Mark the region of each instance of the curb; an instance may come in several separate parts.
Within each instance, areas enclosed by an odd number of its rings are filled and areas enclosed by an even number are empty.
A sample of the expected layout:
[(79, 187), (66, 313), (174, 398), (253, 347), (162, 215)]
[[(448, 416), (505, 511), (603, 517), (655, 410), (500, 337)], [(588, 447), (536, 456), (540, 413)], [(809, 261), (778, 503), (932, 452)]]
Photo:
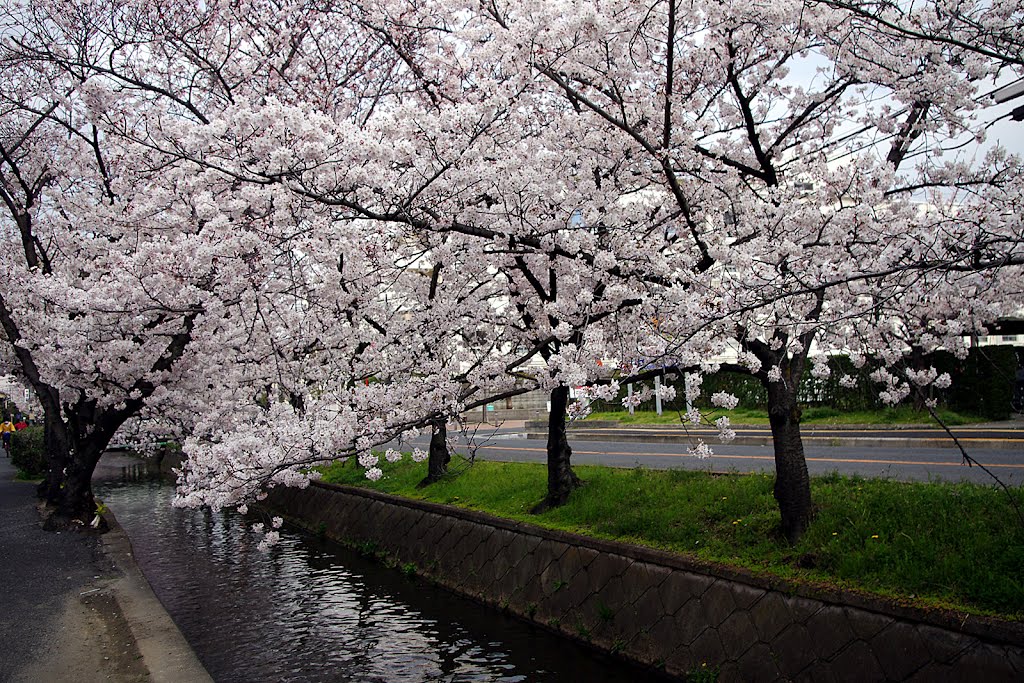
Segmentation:
[[(802, 439), (805, 443), (835, 447), (902, 448), (946, 448), (953, 449), (958, 448), (951, 438), (940, 438), (877, 437), (873, 438), (855, 437), (803, 435)], [(705, 438), (716, 435), (703, 433), (699, 434), (667, 433), (662, 434), (642, 433), (604, 429), (586, 430), (578, 429), (568, 431), (568, 437), (573, 440), (586, 441), (605, 441), (651, 443), (691, 443), (698, 438)], [(1021, 450), (1021, 443), (969, 437), (958, 439), (964, 444), (979, 448), (999, 450)], [(738, 436), (726, 445), (757, 446), (772, 446), (773, 442), (771, 436)], [(526, 432), (526, 439), (543, 440), (547, 439), (547, 432)]]
[(101, 537), (101, 546), (105, 554), (123, 575), (113, 582), (109, 589), (119, 605), (142, 657), (144, 666), (150, 673), (150, 680), (159, 683), (205, 683), (213, 680), (161, 603), (135, 561), (130, 538), (109, 511), (103, 516), (111, 529)]

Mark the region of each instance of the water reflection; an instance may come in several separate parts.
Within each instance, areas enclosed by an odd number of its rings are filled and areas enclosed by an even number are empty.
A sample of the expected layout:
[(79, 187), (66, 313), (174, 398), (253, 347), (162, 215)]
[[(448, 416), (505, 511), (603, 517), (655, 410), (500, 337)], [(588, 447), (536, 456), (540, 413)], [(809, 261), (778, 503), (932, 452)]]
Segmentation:
[(234, 512), (182, 511), (169, 506), (173, 488), (158, 481), (130, 481), (141, 474), (137, 471), (119, 481), (98, 482), (96, 488), (130, 536), (139, 563), (158, 596), (217, 681), (489, 681), (500, 682), (560, 680), (631, 681), (648, 679), (650, 674), (551, 635), (489, 609), (383, 567), (352, 552), (294, 530), (286, 530), (279, 545), (266, 554), (256, 549), (259, 538), (249, 527), (261, 518), (251, 514), (246, 519)]

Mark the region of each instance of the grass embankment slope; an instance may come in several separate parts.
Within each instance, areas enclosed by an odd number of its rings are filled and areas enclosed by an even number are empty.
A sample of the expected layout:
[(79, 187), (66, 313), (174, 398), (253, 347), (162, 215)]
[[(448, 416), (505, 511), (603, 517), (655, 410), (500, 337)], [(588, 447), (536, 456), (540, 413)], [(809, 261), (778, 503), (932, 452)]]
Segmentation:
[[(917, 412), (907, 406), (871, 411), (841, 411), (830, 407), (814, 406), (803, 409), (801, 424), (809, 426), (850, 425), (926, 425), (939, 427), (928, 413)], [(586, 427), (587, 421), (613, 420), (623, 424), (679, 424), (686, 419), (675, 411), (665, 411), (661, 416), (652, 411), (635, 411), (632, 415), (625, 411), (594, 412), (584, 420), (577, 422), (578, 427)], [(727, 416), (734, 425), (768, 425), (768, 419), (766, 410), (740, 407), (731, 410), (715, 409), (701, 409), (705, 417), (712, 422), (719, 417)], [(952, 426), (990, 422), (983, 417), (962, 414), (940, 408), (936, 413), (946, 425)]]
[[(990, 487), (967, 484), (913, 483), (828, 476), (811, 480), (817, 510), (813, 525), (794, 548), (777, 538), (778, 512), (772, 493), (772, 475), (718, 475), (688, 471), (626, 470), (595, 466), (574, 468), (586, 484), (574, 493), (566, 505), (537, 516), (527, 510), (542, 498), (546, 483), (546, 470), (539, 464), (479, 462), (459, 474), (424, 489), (415, 486), (426, 475), (426, 466), (406, 460), (391, 465), (380, 459), (385, 475), (378, 483), (367, 481), (355, 462), (337, 463), (325, 469), (323, 481), (363, 486), (398, 495), (474, 509), (546, 527), (688, 554), (704, 561), (742, 567), (759, 574), (874, 593), (932, 607), (1024, 620), (1024, 528), (1005, 492)], [(1018, 505), (1024, 507), (1024, 490), (1013, 490)]]

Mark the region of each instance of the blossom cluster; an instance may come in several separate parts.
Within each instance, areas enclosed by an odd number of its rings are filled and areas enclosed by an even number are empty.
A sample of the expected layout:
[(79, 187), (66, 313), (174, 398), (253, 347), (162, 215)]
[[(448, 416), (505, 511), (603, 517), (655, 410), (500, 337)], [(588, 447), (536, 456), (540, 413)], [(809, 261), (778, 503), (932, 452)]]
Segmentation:
[[(2, 46), (5, 150), (0, 169), (10, 247), (0, 253), (0, 313), (9, 343), (0, 353), (3, 369), (31, 378), (50, 423), (100, 448), (120, 434), (176, 436), (185, 446), (176, 505), (243, 506), (275, 486), (307, 486), (320, 464), (353, 456), (372, 480), (400, 458), (394, 440), (520, 393), (581, 387), (568, 418), (584, 418), (594, 400), (619, 401), (624, 383), (635, 385), (622, 406), (683, 397), (695, 426), (706, 375), (737, 371), (763, 383), (772, 401), (795, 401), (806, 369), (816, 382), (830, 378), (834, 353), (848, 353), (857, 369), (869, 364), (882, 401), (895, 405), (917, 390), (948, 387), (952, 379), (932, 368), (903, 370), (915, 352), (943, 348), (963, 358), (970, 338), (1015, 309), (1024, 255), (1024, 163), (999, 140), (1007, 105), (982, 96), (983, 84), (1020, 73), (1020, 3), (968, 3), (963, 13), (936, 2), (886, 5), (884, 18), (840, 3), (690, 3), (685, 10), (620, 0), (481, 4), (369, 0), (337, 8), (299, 3), (164, 3), (158, 22), (134, 4), (101, 3), (86, 13), (65, 11), (63, 3), (9, 3)], [(786, 74), (817, 63), (815, 79), (797, 85)], [(715, 390), (711, 405), (734, 410), (738, 397)], [(715, 423), (725, 441), (735, 435), (724, 417)]]

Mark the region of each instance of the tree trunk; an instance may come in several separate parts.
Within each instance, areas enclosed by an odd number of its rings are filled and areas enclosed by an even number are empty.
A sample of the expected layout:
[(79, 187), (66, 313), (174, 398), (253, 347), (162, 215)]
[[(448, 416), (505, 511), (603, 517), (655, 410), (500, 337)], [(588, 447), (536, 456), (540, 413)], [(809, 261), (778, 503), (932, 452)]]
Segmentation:
[(59, 409), (44, 408), (44, 449), (48, 468), (46, 476), (37, 489), (37, 496), (51, 504), (58, 504), (61, 494), (61, 488), (64, 481), (64, 472), (71, 458), (70, 453), (70, 444), (66, 427), (61, 418)]
[(447, 473), (447, 467), (451, 459), (447, 444), (447, 435), (446, 420), (442, 418), (431, 423), (432, 431), (428, 454), (428, 475), (417, 485), (417, 489), (424, 487), (441, 480)]
[(797, 386), (795, 381), (784, 382), (767, 382), (769, 418), (773, 436), (776, 475), (774, 494), (781, 512), (781, 532), (791, 544), (795, 544), (808, 527), (812, 513), (810, 485), (800, 430), (801, 411), (797, 404)]
[(572, 451), (569, 445), (566, 432), (566, 411), (569, 395), (569, 387), (561, 386), (551, 391), (551, 408), (549, 418), (547, 449), (547, 465), (548, 479), (547, 496), (530, 511), (535, 514), (564, 504), (572, 491), (580, 486), (581, 482), (571, 468), (571, 459)]
[[(59, 489), (50, 501), (56, 508), (45, 524), (50, 529), (73, 528), (90, 523), (95, 516), (96, 504), (92, 491), (91, 482), (94, 470), (117, 428), (123, 423), (126, 413), (104, 413), (97, 410), (93, 401), (80, 401), (73, 405), (64, 405), (64, 412), (55, 419), (48, 420), (55, 454), (66, 453)], [(101, 524), (100, 529), (106, 530), (105, 524)]]
[(76, 521), (89, 524), (95, 515), (96, 505), (91, 486), (92, 475), (106, 445), (90, 440), (79, 444), (66, 466), (63, 484), (56, 505), (56, 509), (49, 525), (54, 529)]

